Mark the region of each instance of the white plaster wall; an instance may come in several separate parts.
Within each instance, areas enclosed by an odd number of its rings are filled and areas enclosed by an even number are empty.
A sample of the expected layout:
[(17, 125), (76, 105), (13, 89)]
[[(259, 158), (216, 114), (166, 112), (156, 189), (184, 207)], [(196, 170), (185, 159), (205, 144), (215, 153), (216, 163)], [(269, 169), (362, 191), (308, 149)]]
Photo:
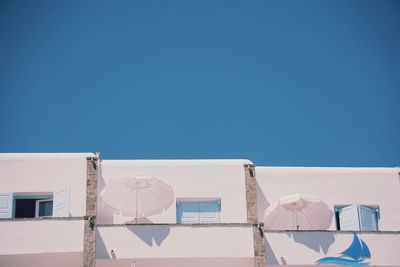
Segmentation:
[[(326, 202), (333, 210), (334, 205), (349, 204), (379, 205), (381, 217), (379, 223), (379, 230), (400, 230), (400, 191), (399, 168), (324, 168), (290, 167), (256, 167), (256, 174), (258, 186), (257, 191), (258, 217), (262, 222), (265, 209), (274, 203), (278, 201), (280, 197), (298, 193), (319, 198)], [(330, 229), (336, 229), (335, 220), (333, 220)]]
[(117, 259), (124, 258), (197, 258), (240, 257), (254, 257), (253, 246), (253, 231), (251, 225), (233, 227), (229, 226), (224, 227), (208, 226), (209, 227), (183, 226), (153, 225), (132, 225), (128, 226), (97, 227), (96, 239), (96, 258), (111, 258), (110, 250), (114, 250)]
[(68, 252), (83, 252), (83, 234), (84, 224), (83, 220), (4, 220), (0, 222), (1, 243), (0, 241), (0, 255), (26, 254), (39, 253)]
[(86, 212), (86, 157), (91, 157), (96, 155), (89, 153), (73, 153), (69, 154), (53, 153), (43, 153), (25, 154), (0, 154), (0, 192), (53, 192), (61, 190), (69, 186), (70, 188), (70, 216), (84, 216)]
[(62, 252), (58, 253), (46, 253), (28, 254), (6, 255), (0, 255), (0, 266), (13, 267), (31, 267), (35, 266), (46, 267), (55, 267), (53, 266), (62, 267), (82, 267), (83, 259), (83, 252)]
[[(243, 165), (251, 163), (249, 160), (103, 160), (101, 163), (101, 169), (100, 180), (98, 184), (99, 195), (98, 200), (98, 219), (100, 223), (122, 223), (132, 218), (113, 216), (113, 211), (107, 208), (102, 204), (100, 194), (107, 182), (112, 179), (125, 177), (132, 175), (146, 175), (153, 176), (163, 181), (173, 187), (175, 198), (221, 198), (221, 205), (220, 222), (237, 223), (247, 222), (244, 167)], [(176, 223), (176, 206), (175, 203), (163, 213), (148, 217), (153, 223)]]
[[(349, 232), (280, 232), (275, 233), (269, 232), (265, 234), (266, 257), (268, 266), (282, 265), (281, 256), (286, 261), (287, 265), (313, 266), (316, 261), (323, 257), (336, 256), (350, 246), (353, 239), (353, 233)], [(359, 233), (358, 237), (366, 243), (371, 253), (371, 266), (400, 266), (400, 258), (398, 254), (400, 250), (400, 235), (397, 233)]]
[(241, 258), (243, 257), (230, 257), (224, 258), (218, 257), (220, 258), (149, 258), (141, 259), (135, 258), (135, 265), (131, 264), (133, 263), (133, 259), (96, 259), (96, 267), (131, 267), (136, 265), (138, 267), (153, 267), (157, 266), (168, 267), (209, 267), (221, 267), (225, 266), (234, 267), (254, 267), (254, 257)]

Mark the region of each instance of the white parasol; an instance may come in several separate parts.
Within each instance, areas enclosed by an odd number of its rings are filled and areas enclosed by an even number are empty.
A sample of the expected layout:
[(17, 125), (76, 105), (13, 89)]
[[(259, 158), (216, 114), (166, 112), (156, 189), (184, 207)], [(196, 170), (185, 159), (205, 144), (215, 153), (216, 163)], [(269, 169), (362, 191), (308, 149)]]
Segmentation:
[(114, 179), (108, 182), (102, 193), (102, 199), (104, 204), (119, 212), (124, 216), (135, 217), (135, 219), (154, 215), (162, 212), (168, 208), (173, 202), (174, 197), (173, 190), (169, 185), (153, 177), (143, 176), (138, 176), (136, 175), (118, 179)]
[(323, 230), (329, 228), (331, 224), (333, 215), (326, 203), (321, 200), (298, 194), (287, 196), (279, 199), (278, 203), (271, 206), (265, 211), (264, 218), (264, 226), (266, 230)]

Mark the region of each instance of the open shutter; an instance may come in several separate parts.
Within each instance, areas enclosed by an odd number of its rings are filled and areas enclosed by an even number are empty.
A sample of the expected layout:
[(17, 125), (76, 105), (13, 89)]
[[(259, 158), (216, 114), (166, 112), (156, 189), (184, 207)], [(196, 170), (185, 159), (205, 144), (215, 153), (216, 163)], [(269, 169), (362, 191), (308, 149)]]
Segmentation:
[(357, 205), (351, 205), (342, 208), (339, 215), (340, 221), (340, 229), (343, 230), (349, 230), (356, 231), (360, 230), (359, 220), (358, 215), (358, 209)]
[(13, 193), (9, 193), (4, 192), (0, 193), (0, 218), (12, 218), (12, 214), (13, 208), (12, 210), (13, 197)]
[(362, 205), (359, 207), (360, 217), (360, 222), (361, 230), (366, 231), (376, 231), (378, 230), (377, 217), (377, 210), (374, 208), (373, 208), (366, 206)]
[(53, 202), (53, 217), (69, 217), (70, 205), (70, 189), (69, 187), (54, 193)]
[(219, 223), (220, 219), (220, 201), (206, 201), (204, 202), (199, 202), (200, 219), (200, 223)]
[(186, 224), (195, 223), (199, 223), (199, 211), (198, 202), (194, 202), (190, 201), (190, 202), (179, 201), (178, 203), (177, 201), (177, 222), (179, 223)]

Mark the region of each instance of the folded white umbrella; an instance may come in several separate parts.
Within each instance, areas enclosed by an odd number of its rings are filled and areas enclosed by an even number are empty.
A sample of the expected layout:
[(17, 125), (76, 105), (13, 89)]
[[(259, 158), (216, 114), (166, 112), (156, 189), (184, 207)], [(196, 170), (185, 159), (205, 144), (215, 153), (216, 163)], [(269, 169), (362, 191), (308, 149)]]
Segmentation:
[(162, 212), (172, 205), (174, 197), (173, 189), (167, 184), (153, 177), (143, 176), (131, 176), (126, 178), (114, 179), (107, 183), (105, 188), (102, 193), (102, 199), (104, 204), (125, 216), (140, 218), (157, 214)]
[(333, 214), (325, 202), (321, 200), (298, 194), (296, 194), (280, 198), (278, 202), (271, 206), (265, 211), (264, 218), (264, 227), (268, 230), (321, 230), (328, 229), (331, 225)]

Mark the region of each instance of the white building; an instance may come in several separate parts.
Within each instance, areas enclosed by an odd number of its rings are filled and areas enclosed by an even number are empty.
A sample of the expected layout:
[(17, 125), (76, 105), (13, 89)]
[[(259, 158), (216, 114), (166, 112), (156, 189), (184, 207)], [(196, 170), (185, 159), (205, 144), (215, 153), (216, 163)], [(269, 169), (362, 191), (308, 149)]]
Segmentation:
[(0, 219), (0, 266), (81, 266), (83, 262), (84, 224), (84, 217), (86, 213), (86, 201), (87, 157), (94, 157), (94, 154), (0, 154)]
[[(400, 249), (400, 189), (399, 168), (354, 168), (256, 167), (249, 160), (98, 160), (97, 155), (90, 153), (71, 154), (0, 154), (0, 266), (192, 266), (314, 266), (319, 259), (329, 257), (341, 260), (340, 253), (351, 245), (355, 232), (369, 250), (370, 254), (367, 259), (358, 263), (373, 266), (400, 266), (400, 258), (397, 254)], [(134, 177), (154, 177), (173, 188), (173, 203), (164, 211), (137, 221), (111, 208), (105, 204), (102, 194), (106, 188), (119, 178)], [(271, 231), (264, 223), (264, 212), (282, 197), (296, 194), (322, 199), (334, 216), (328, 229), (305, 230), (300, 228), (288, 230), (286, 225)]]
[[(358, 232), (358, 237), (368, 245), (371, 255), (369, 261), (371, 266), (400, 266), (400, 257), (398, 253), (400, 249), (400, 185), (399, 168), (313, 168), (299, 167), (295, 168), (281, 167), (256, 167), (258, 188), (257, 193), (258, 217), (261, 221), (265, 209), (271, 204), (276, 202), (280, 197), (297, 193), (314, 196), (325, 201), (335, 214), (331, 225), (328, 230), (318, 231), (266, 231), (265, 236), (265, 245), (266, 257), (268, 266), (282, 265), (282, 259), (292, 266), (312, 266), (319, 259), (329, 256), (334, 257), (346, 249), (351, 244), (354, 232)], [(377, 210), (376, 216), (362, 216), (356, 210), (363, 206)], [(347, 207), (347, 214), (341, 214), (341, 207)], [(347, 225), (339, 225), (345, 218)], [(376, 227), (371, 227), (374, 223)]]

